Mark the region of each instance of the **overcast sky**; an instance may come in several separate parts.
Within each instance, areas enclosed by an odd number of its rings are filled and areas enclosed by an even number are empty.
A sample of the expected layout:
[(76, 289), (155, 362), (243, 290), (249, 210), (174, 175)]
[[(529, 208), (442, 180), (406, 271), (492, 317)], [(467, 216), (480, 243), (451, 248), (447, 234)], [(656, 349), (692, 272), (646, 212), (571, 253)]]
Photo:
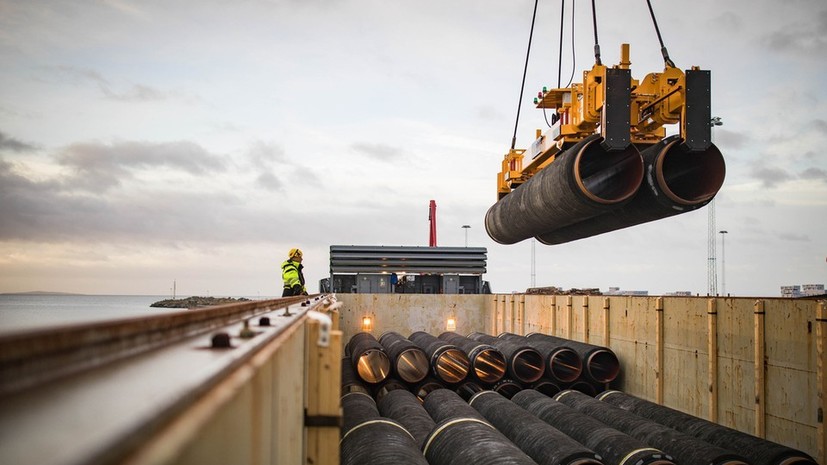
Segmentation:
[[(468, 245), (488, 247), (488, 279), (496, 292), (522, 291), (531, 284), (531, 240), (505, 247), (488, 239), (482, 223), (486, 211), (495, 200), (496, 174), (511, 140), (533, 4), (531, 0), (474, 0), (397, 2), (369, 0), (128, 1), (0, 1), (0, 293), (38, 290), (106, 294), (168, 294), (175, 279), (179, 294), (280, 295), (280, 265), (290, 247), (303, 248), (310, 291), (327, 275), (330, 244), (428, 245), (428, 200), (436, 199), (439, 246), (463, 246), (468, 223)], [(736, 295), (777, 296), (781, 285), (827, 282), (827, 88), (822, 84), (827, 73), (827, 5), (821, 0), (699, 0), (688, 2), (652, 0), (665, 44), (678, 67), (698, 66), (712, 71), (712, 112), (725, 122), (713, 134), (727, 161), (727, 181), (716, 199), (717, 229), (726, 229), (726, 291)], [(535, 245), (537, 286), (620, 288), (661, 293), (682, 290), (707, 293), (707, 208), (680, 216), (558, 246)], [(603, 62), (618, 63), (620, 43), (630, 43), (633, 78), (663, 69), (659, 46), (644, 0), (596, 1)], [(517, 140), (518, 147), (527, 147), (545, 121), (530, 99), (542, 86), (556, 86), (560, 1), (541, 0)], [(562, 75), (576, 75), (593, 65), (590, 1), (568, 2)], [(573, 64), (570, 4), (576, 3)]]

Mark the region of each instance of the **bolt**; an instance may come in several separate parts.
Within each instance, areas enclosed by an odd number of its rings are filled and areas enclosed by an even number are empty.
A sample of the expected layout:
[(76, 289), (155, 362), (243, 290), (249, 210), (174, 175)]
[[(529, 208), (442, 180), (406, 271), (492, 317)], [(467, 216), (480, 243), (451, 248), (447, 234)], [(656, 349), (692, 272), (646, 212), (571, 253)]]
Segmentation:
[(228, 333), (224, 332), (218, 332), (220, 333), (215, 333), (212, 337), (211, 343), (211, 347), (215, 349), (220, 348), (231, 348), (230, 337)]
[(270, 319), (267, 317), (261, 317), (259, 321), (259, 326), (270, 326)]

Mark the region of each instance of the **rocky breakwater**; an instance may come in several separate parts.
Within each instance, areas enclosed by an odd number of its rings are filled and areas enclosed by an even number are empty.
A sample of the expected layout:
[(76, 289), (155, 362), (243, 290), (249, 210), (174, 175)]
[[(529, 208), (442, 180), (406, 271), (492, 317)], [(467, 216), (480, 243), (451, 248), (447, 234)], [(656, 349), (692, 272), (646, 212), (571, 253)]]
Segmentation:
[(215, 297), (210, 297), (192, 296), (187, 298), (175, 299), (167, 299), (156, 302), (150, 305), (150, 307), (171, 308), (195, 308), (251, 301), (251, 299), (243, 298)]

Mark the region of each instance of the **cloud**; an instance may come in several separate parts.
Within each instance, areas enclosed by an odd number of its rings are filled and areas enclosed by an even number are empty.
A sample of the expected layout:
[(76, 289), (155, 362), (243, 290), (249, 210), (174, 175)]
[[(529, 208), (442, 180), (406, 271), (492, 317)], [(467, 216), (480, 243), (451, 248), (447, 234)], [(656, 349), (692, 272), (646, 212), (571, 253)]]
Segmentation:
[(768, 33), (762, 40), (763, 44), (773, 50), (780, 52), (791, 52), (803, 54), (815, 53), (827, 47), (827, 10), (823, 10), (815, 14), (808, 15), (806, 19), (809, 23), (799, 21), (781, 25), (779, 29)]
[(67, 78), (69, 82), (76, 84), (83, 84), (90, 83), (95, 85), (101, 92), (105, 98), (120, 101), (146, 102), (167, 100), (171, 96), (167, 93), (147, 85), (141, 84), (131, 84), (122, 89), (118, 89), (117, 86), (98, 72), (94, 70), (86, 68), (80, 68), (69, 66), (58, 66), (56, 68), (63, 77)]
[(283, 182), (272, 173), (270, 172), (263, 172), (257, 177), (256, 182), (259, 186), (270, 191), (283, 191)]
[(802, 242), (809, 242), (810, 240), (809, 236), (805, 234), (785, 233), (777, 233), (776, 236), (780, 239), (785, 241)]
[(377, 143), (370, 143), (359, 142), (351, 144), (350, 148), (354, 151), (358, 153), (377, 160), (389, 162), (403, 158), (405, 155), (405, 151), (387, 144)]
[(815, 119), (811, 121), (811, 127), (821, 133), (827, 135), (827, 121), (826, 121), (822, 119)]
[(732, 149), (740, 149), (746, 146), (749, 139), (744, 133), (725, 130), (726, 129), (714, 129), (714, 140), (717, 145)]
[(764, 187), (771, 188), (775, 187), (779, 184), (785, 182), (794, 178), (789, 172), (781, 168), (765, 166), (754, 166), (751, 171), (751, 176), (761, 181), (762, 181)]
[(827, 170), (822, 169), (814, 167), (810, 167), (802, 172), (799, 176), (803, 179), (812, 180), (821, 180), (827, 182)]
[(22, 142), (13, 138), (9, 137), (0, 130), (0, 151), (23, 152), (34, 150), (37, 148), (32, 145)]

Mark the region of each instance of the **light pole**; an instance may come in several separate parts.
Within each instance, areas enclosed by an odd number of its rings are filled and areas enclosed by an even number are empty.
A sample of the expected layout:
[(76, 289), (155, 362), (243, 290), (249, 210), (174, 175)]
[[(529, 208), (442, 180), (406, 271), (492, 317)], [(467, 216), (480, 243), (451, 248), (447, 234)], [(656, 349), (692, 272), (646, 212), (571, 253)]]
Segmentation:
[[(708, 286), (707, 295), (714, 296), (718, 295), (717, 286), (716, 244), (715, 233), (716, 226), (715, 213), (715, 200), (714, 196), (707, 206), (708, 216), (708, 231), (707, 235), (708, 251), (708, 271), (707, 276)], [(714, 128), (723, 124), (721, 118), (716, 116), (711, 118), (709, 123), (711, 128), (711, 137), (714, 143)]]
[(468, 245), (468, 230), (472, 227), (469, 225), (463, 225), (462, 227), (465, 231), (465, 246), (467, 249)]
[(722, 296), (726, 296), (725, 277), (725, 234), (728, 234), (728, 231), (722, 230), (718, 232), (721, 234), (722, 242), (722, 256), (721, 265), (722, 263), (721, 272), (721, 292)]

